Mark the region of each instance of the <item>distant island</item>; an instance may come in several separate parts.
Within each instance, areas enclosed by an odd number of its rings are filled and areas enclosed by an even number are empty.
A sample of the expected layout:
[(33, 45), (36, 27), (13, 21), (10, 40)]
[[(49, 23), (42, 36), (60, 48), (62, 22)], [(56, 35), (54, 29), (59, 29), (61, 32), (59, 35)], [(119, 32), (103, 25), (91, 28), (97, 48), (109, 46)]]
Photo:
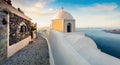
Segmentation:
[(116, 34), (120, 34), (120, 29), (112, 29), (108, 30), (103, 30), (103, 31)]

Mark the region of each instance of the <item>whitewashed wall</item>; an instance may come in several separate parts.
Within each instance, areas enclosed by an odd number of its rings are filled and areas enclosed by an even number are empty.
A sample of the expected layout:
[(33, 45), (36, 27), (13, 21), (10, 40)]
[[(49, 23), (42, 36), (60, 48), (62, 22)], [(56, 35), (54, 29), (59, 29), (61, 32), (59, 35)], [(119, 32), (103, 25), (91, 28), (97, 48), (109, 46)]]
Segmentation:
[(8, 46), (8, 55), (6, 56), (10, 57), (11, 56), (21, 49), (27, 45), (28, 45), (31, 40), (31, 36), (28, 37), (23, 40), (21, 40), (21, 41), (10, 46)]
[[(94, 41), (91, 39), (87, 37), (80, 34), (72, 33), (66, 33), (65, 36), (67, 40), (71, 42), (71, 45), (79, 54), (80, 55), (86, 59), (91, 65), (120, 65), (120, 59), (114, 57), (104, 53), (99, 50), (96, 45)], [(110, 43), (105, 43), (108, 44)]]
[[(79, 55), (75, 49), (70, 45), (70, 42), (66, 41), (66, 40), (63, 35), (63, 34), (60, 33), (56, 31), (51, 30), (53, 31), (50, 31), (50, 34), (49, 39), (51, 51), (53, 58), (54, 64), (57, 65), (90, 65), (83, 57)], [(52, 61), (51, 62), (52, 64)]]
[(53, 65), (52, 63), (53, 61), (55, 65), (120, 65), (120, 59), (116, 58), (105, 53), (104, 53), (98, 49), (94, 41), (91, 39), (85, 36), (84, 33), (77, 32), (76, 34), (76, 32), (72, 33), (62, 33), (52, 30), (51, 32), (50, 30), (49, 43), (50, 41), (49, 45), (51, 49), (50, 52), (52, 54), (52, 58), (53, 58), (51, 62), (51, 65)]

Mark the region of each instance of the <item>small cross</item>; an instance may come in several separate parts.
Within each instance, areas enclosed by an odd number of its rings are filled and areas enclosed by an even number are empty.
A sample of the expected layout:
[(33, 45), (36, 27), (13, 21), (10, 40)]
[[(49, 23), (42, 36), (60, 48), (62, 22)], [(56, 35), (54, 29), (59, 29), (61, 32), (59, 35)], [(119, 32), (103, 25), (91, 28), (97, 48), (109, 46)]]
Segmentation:
[(64, 7), (61, 7), (62, 10), (64, 10)]

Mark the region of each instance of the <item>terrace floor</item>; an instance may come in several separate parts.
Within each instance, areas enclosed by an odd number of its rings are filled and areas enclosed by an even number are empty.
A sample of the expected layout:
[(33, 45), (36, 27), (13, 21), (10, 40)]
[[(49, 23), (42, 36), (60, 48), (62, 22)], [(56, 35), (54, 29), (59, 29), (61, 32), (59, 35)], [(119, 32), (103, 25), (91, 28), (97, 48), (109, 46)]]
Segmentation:
[(25, 47), (19, 51), (14, 55), (8, 59), (6, 60), (5, 61), (2, 65), (50, 65), (49, 62), (49, 52), (47, 44), (47, 42), (43, 37), (39, 36), (38, 35), (37, 39), (36, 39), (30, 44)]

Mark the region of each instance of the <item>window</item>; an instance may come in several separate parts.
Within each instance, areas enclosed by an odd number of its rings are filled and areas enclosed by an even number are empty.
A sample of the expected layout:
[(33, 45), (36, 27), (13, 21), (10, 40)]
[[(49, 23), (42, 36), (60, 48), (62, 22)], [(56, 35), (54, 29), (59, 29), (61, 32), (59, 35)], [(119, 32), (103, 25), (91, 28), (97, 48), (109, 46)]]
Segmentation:
[(27, 32), (28, 30), (28, 28), (26, 24), (27, 23), (21, 22), (18, 28), (19, 32)]

